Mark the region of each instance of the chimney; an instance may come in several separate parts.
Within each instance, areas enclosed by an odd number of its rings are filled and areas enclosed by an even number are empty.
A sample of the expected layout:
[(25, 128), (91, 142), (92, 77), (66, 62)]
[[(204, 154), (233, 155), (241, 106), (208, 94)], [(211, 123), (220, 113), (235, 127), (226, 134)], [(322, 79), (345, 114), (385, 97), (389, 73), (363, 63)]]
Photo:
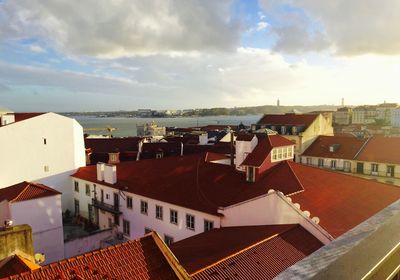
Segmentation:
[(99, 162), (98, 162), (96, 166), (97, 168), (97, 180), (99, 181), (103, 181), (104, 179), (104, 175), (105, 163)]
[(32, 230), (29, 225), (23, 224), (25, 225), (20, 225), (5, 227), (0, 227), (0, 262), (4, 259), (11, 256), (17, 254), (33, 262), (34, 262), (34, 250), (32, 236)]
[(117, 170), (116, 165), (109, 164), (105, 164), (104, 169), (104, 181), (107, 183), (111, 184), (115, 184), (117, 181)]

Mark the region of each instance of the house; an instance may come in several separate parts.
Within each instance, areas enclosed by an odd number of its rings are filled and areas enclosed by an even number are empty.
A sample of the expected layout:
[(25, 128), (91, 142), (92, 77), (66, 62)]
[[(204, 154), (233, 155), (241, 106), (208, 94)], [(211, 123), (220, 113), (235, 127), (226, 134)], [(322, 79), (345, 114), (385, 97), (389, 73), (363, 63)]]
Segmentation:
[(298, 156), (320, 135), (333, 135), (333, 128), (330, 121), (321, 114), (304, 114), (288, 113), (281, 115), (276, 115), (266, 114), (259, 120), (257, 124), (252, 125), (252, 130), (255, 131), (259, 129), (265, 129), (265, 128), (276, 131), (281, 135), (295, 144), (295, 160), (298, 161)]
[(392, 111), (391, 122), (391, 124), (393, 127), (400, 128), (400, 107), (398, 107)]
[(18, 255), (18, 253), (6, 259), (4, 264), (0, 259), (0, 276), (8, 277), (4, 279), (48, 279), (52, 280), (61, 279), (138, 279), (151, 280), (149, 279), (183, 280), (190, 279), (187, 273), (167, 247), (156, 233), (150, 233), (141, 238), (126, 242), (122, 244), (95, 251), (40, 267), (33, 262)]
[(73, 201), (69, 175), (73, 174), (78, 168), (85, 165), (85, 152), (82, 127), (74, 120), (54, 113), (13, 113), (14, 121), (0, 127), (0, 140), (1, 138), (0, 152), (2, 159), (0, 162), (0, 168), (2, 171), (0, 175), (0, 189), (25, 181), (33, 181), (47, 185), (57, 190), (62, 193), (62, 204), (63, 210), (68, 208), (72, 209)]
[(398, 104), (396, 103), (386, 103), (387, 102), (377, 105), (377, 119), (379, 120), (384, 124), (389, 124), (391, 123), (391, 119), (392, 113), (398, 106)]
[(326, 168), (363, 175), (368, 175), (376, 178), (378, 176), (386, 178), (385, 181), (396, 178), (400, 178), (400, 152), (398, 148), (400, 145), (400, 137), (388, 137), (376, 135), (368, 138), (363, 138), (348, 136), (321, 136), (305, 151), (301, 157), (301, 162), (304, 164)]
[[(72, 177), (72, 185), (76, 207), (75, 214), (88, 218), (102, 228), (114, 227), (128, 239), (137, 238), (152, 230), (157, 231), (164, 239), (169, 244), (197, 235), (215, 228), (238, 226), (289, 224), (299, 224), (325, 245), (400, 198), (400, 190), (393, 186), (306, 166), (293, 162), (293, 144), (289, 146), (290, 141), (278, 135), (258, 135), (250, 134), (236, 139), (236, 160), (244, 159), (239, 169), (231, 165), (229, 160), (203, 154), (130, 162), (124, 162), (114, 165), (100, 164), (80, 168)], [(250, 146), (250, 150), (241, 149), (237, 146)], [(257, 138), (257, 143), (252, 146), (246, 142), (252, 143)], [(360, 187), (363, 191), (360, 200)], [(360, 211), (351, 211), (355, 207)]]
[(12, 186), (0, 189), (0, 223), (11, 220), (15, 224), (29, 224), (32, 229), (33, 245), (36, 252), (44, 254), (46, 258), (45, 264), (58, 261), (64, 258), (64, 244), (62, 220), (61, 199), (61, 193), (45, 185), (26, 181)]
[(364, 105), (362, 106), (358, 106), (353, 109), (352, 120), (352, 124), (372, 124), (376, 123), (378, 116), (377, 106)]
[(252, 226), (236, 227), (226, 227), (212, 230), (175, 243), (170, 246), (171, 250), (178, 259), (182, 265), (194, 280), (199, 279), (272, 279), (287, 268), (309, 255), (323, 246), (321, 242), (311, 234), (299, 225), (286, 225), (281, 225)]
[(342, 107), (338, 109), (336, 110), (338, 111), (334, 112), (334, 123), (337, 125), (347, 125), (351, 124), (352, 118), (352, 108), (348, 107)]

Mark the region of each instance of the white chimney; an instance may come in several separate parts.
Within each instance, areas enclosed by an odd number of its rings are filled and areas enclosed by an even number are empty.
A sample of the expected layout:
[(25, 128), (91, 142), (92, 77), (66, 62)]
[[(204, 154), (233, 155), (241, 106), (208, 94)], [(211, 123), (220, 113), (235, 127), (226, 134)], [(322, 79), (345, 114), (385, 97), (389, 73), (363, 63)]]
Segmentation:
[(104, 181), (107, 183), (111, 184), (115, 184), (117, 181), (117, 170), (116, 165), (109, 164), (105, 164), (104, 169)]
[(99, 181), (103, 181), (104, 179), (104, 170), (105, 164), (106, 163), (98, 162), (96, 166), (97, 170), (97, 180)]

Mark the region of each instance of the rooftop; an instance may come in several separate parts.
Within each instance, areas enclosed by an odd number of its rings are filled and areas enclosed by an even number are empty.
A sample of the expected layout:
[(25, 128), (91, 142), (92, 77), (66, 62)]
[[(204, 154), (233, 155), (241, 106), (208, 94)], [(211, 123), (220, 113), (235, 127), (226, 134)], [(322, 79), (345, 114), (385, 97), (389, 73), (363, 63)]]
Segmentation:
[(151, 233), (139, 239), (130, 241), (125, 243), (99, 250), (48, 265), (38, 269), (9, 277), (8, 279), (109, 279), (158, 279), (162, 280), (167, 279), (188, 279), (185, 271), (174, 258), (169, 250), (155, 233)]
[(266, 226), (257, 226), (229, 227), (212, 230), (175, 243), (171, 245), (171, 250), (194, 279), (271, 279), (287, 268), (324, 245), (311, 234), (299, 225), (268, 225)]
[(368, 142), (358, 155), (356, 160), (364, 161), (389, 163), (396, 164), (400, 164), (400, 137), (373, 136)]
[(275, 125), (303, 125), (307, 127), (312, 124), (312, 122), (320, 115), (318, 114), (275, 114), (277, 115), (271, 114), (265, 114), (258, 122), (258, 124)]
[(45, 185), (31, 182), (24, 181), (18, 184), (8, 187), (0, 189), (0, 202), (4, 200), (11, 202), (18, 202), (45, 197), (57, 195), (61, 193)]

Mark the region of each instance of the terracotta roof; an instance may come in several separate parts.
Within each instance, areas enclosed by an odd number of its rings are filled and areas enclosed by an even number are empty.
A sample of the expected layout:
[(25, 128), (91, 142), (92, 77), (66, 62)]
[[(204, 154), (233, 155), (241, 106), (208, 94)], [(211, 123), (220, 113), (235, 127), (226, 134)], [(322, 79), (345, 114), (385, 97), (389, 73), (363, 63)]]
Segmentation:
[(320, 115), (316, 114), (287, 114), (279, 115), (269, 114), (265, 114), (258, 122), (258, 124), (279, 125), (303, 125), (307, 127)]
[(248, 133), (239, 133), (237, 136), (236, 141), (247, 141), (247, 142), (252, 140), (254, 138), (254, 134)]
[[(350, 159), (354, 159), (354, 158), (365, 143), (367, 139), (361, 139), (356, 137), (342, 136), (319, 136), (305, 151), (302, 155), (305, 156), (331, 158)], [(330, 147), (335, 144), (339, 145), (334, 152), (330, 152)]]
[(306, 210), (310, 211), (312, 217), (316, 216), (320, 218), (320, 225), (331, 234), (335, 238), (346, 232), (369, 218), (394, 202), (400, 199), (400, 188), (395, 186), (381, 183), (344, 174), (303, 165), (292, 162), (287, 162), (304, 188), (304, 192), (299, 193), (291, 196), (293, 203), (299, 203), (302, 211)]
[[(244, 174), (227, 165), (205, 162), (205, 154), (199, 154), (180, 157), (172, 157), (130, 162), (123, 162), (117, 165), (117, 183), (113, 185), (97, 181), (96, 166), (80, 167), (73, 177), (116, 188), (123, 188), (128, 187), (127, 191), (133, 193), (188, 208), (216, 215), (218, 208), (231, 205), (266, 194), (270, 188), (278, 189), (287, 195), (302, 189), (293, 176), (287, 174), (289, 166), (284, 162), (270, 169), (258, 180), (254, 183), (247, 182)], [(286, 178), (280, 181), (276, 178)]]
[(100, 153), (119, 152), (134, 151), (138, 151), (138, 144), (142, 138), (140, 137), (128, 137), (124, 138), (85, 138), (85, 148), (90, 148), (93, 153)]
[(246, 166), (251, 166), (260, 167), (263, 163), (272, 150), (272, 148), (278, 147), (289, 146), (293, 146), (294, 143), (287, 139), (279, 135), (275, 135), (257, 134), (258, 142), (257, 146), (254, 148), (253, 152), (248, 155), (241, 165)]
[(23, 113), (14, 113), (15, 118), (15, 122), (23, 121), (24, 120), (45, 114), (46, 113), (40, 112), (25, 112)]
[(186, 272), (175, 260), (175, 264), (171, 263), (173, 256), (155, 233), (152, 233), (137, 240), (133, 240), (119, 245), (109, 247), (48, 265), (34, 271), (12, 276), (7, 279), (64, 279), (68, 280), (77, 279), (138, 279), (142, 280), (149, 279), (188, 279)]
[(171, 249), (186, 269), (191, 275), (193, 279), (272, 279), (284, 270), (318, 249), (324, 245), (321, 242), (299, 225), (267, 225), (261, 226), (229, 227), (216, 229), (182, 240), (171, 245)]
[(377, 136), (373, 136), (369, 140), (365, 146), (359, 154), (356, 159), (362, 161), (367, 161), (372, 162), (383, 163), (400, 164), (400, 137), (391, 137)]
[(51, 188), (41, 184), (30, 182), (25, 181), (18, 184), (8, 187), (0, 189), (0, 202), (4, 200), (11, 202), (16, 202), (29, 200), (34, 199), (51, 196), (61, 194), (61, 193)]
[(235, 130), (239, 127), (236, 125), (208, 125), (206, 126), (200, 127), (198, 128), (202, 131), (212, 131), (219, 130), (217, 131), (223, 130), (227, 130), (229, 128), (233, 129), (231, 130)]
[(0, 260), (0, 278), (4, 278), (8, 276), (30, 271), (34, 269), (40, 268), (40, 266), (28, 260), (21, 256), (17, 255), (13, 255), (3, 260)]

